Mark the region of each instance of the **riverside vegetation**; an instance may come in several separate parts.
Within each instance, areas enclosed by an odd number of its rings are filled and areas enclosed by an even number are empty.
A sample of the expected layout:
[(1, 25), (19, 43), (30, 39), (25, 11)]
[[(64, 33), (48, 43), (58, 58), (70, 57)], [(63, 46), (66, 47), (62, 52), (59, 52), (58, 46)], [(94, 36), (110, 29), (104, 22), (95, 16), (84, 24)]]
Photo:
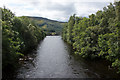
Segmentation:
[(2, 12), (2, 20), (0, 20), (2, 24), (2, 66), (3, 76), (5, 76), (8, 72), (9, 71), (11, 70), (12, 71), (16, 69), (17, 67), (18, 61), (20, 57), (25, 57), (23, 56), (29, 53), (34, 49), (36, 49), (34, 48), (38, 46), (37, 45), (46, 35), (36, 24), (27, 17), (16, 17), (15, 14), (13, 14), (8, 8), (7, 10), (4, 6), (4, 8), (0, 8)]
[[(112, 62), (111, 66), (118, 69), (118, 74), (120, 71), (120, 2), (116, 2), (116, 3), (108, 5), (108, 7), (104, 7), (103, 10), (97, 11), (96, 14), (93, 14), (89, 15), (89, 18), (83, 17), (78, 17), (74, 15), (70, 17), (68, 23), (60, 23), (59, 22), (59, 26), (56, 26), (58, 23), (58, 21), (55, 25), (56, 27), (57, 28), (53, 30), (52, 27), (49, 27), (49, 29), (47, 29), (49, 25), (50, 26), (54, 24), (51, 22), (49, 24), (42, 20), (41, 20), (39, 24), (39, 20), (35, 20), (28, 18), (30, 17), (21, 16), (23, 17), (18, 17), (8, 9), (4, 8), (0, 8), (2, 12), (2, 18), (0, 21), (2, 24), (2, 67), (3, 77), (6, 76), (8, 76), (8, 71), (14, 71), (18, 66), (19, 58), (23, 57), (28, 54), (37, 47), (38, 43), (47, 35), (45, 34), (60, 34), (61, 32), (60, 32), (62, 27), (61, 25), (65, 24), (64, 29), (63, 27), (62, 36), (63, 40), (64, 40), (72, 46), (74, 50), (74, 53), (79, 55), (83, 57), (83, 58), (92, 59), (104, 59), (108, 60)], [(41, 25), (42, 29), (40, 27)]]
[(117, 2), (113, 4), (111, 3), (106, 7), (103, 8), (103, 10), (100, 10), (95, 13), (97, 14), (93, 14), (89, 15), (89, 18), (83, 17), (79, 17), (75, 16), (75, 14), (72, 16), (70, 18), (68, 22), (63, 29), (62, 35), (63, 39), (64, 40), (72, 46), (74, 50), (74, 53), (79, 55), (83, 57), (83, 58), (92, 59), (100, 58), (108, 60), (112, 62), (111, 66), (118, 69), (118, 74), (120, 71), (120, 2)]

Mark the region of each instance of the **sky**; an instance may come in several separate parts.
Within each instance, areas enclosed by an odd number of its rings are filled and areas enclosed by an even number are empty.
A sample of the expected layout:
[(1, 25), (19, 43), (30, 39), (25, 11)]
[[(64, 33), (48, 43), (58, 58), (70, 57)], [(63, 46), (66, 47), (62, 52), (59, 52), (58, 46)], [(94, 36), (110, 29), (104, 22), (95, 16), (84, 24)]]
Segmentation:
[(15, 13), (16, 16), (31, 16), (42, 17), (50, 19), (60, 21), (64, 21), (62, 22), (68, 21), (69, 17), (74, 14), (76, 14), (78, 16), (83, 17), (87, 17), (91, 14), (93, 14), (97, 12), (98, 10), (102, 10), (103, 8), (104, 7), (105, 7), (111, 3), (115, 2), (113, 1), (115, 0), (0, 0), (0, 7), (3, 7), (4, 6), (9, 9), (14, 13)]

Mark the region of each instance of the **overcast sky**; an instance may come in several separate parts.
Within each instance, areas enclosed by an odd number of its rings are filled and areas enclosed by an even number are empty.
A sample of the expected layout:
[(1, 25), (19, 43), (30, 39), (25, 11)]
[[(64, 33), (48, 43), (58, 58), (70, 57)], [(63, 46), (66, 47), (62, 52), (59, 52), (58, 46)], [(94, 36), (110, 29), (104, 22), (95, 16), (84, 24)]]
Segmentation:
[(88, 15), (89, 15), (98, 11), (99, 10), (101, 10), (111, 2), (112, 2), (113, 4), (114, 0), (1, 0), (0, 3), (0, 7), (6, 6), (6, 8), (8, 8), (13, 12), (17, 15), (15, 16), (34, 16), (43, 17), (54, 20), (63, 21), (67, 21), (71, 15), (76, 14), (77, 16), (88, 17)]

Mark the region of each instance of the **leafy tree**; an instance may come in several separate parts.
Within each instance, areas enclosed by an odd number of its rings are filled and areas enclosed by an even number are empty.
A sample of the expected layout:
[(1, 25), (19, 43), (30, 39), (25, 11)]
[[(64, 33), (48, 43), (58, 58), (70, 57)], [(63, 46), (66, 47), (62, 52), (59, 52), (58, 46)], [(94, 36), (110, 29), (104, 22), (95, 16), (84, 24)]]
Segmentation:
[(4, 8), (1, 8), (2, 14), (2, 58), (3, 64), (2, 62), (3, 77), (6, 76), (7, 70), (12, 70), (12, 71), (16, 68), (17, 68), (18, 61), (20, 57), (22, 57), (32, 50), (32, 49), (36, 49), (35, 48), (39, 42), (40, 41), (47, 35), (39, 28), (41, 27), (36, 26), (36, 23), (32, 22), (29, 18), (25, 17), (16, 17), (8, 8), (7, 10), (4, 6)]
[(100, 57), (98, 58), (103, 58), (108, 60), (112, 62), (112, 64), (111, 65), (119, 70), (118, 72), (120, 72), (120, 52), (120, 32), (120, 2), (116, 2), (114, 6), (111, 2), (108, 6), (103, 8), (103, 11), (97, 11), (96, 14), (93, 14), (89, 15), (89, 18), (83, 18), (75, 16), (71, 16), (68, 22), (68, 25), (64, 27), (62, 35), (63, 39), (69, 43), (70, 44), (71, 44), (75, 52), (73, 53), (78, 54), (85, 58), (94, 59)]

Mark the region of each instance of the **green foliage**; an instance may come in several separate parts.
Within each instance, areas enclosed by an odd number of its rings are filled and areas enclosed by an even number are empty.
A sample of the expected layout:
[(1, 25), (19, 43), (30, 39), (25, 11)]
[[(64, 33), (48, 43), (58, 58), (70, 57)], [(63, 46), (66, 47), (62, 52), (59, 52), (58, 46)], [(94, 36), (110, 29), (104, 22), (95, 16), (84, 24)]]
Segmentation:
[(120, 73), (120, 60), (118, 59), (116, 59), (112, 64), (113, 67), (118, 68), (119, 71), (116, 73)]
[(41, 40), (45, 37), (45, 33), (37, 26), (30, 20), (28, 19), (30, 18), (24, 17), (16, 17), (8, 8), (7, 10), (4, 6), (4, 8), (1, 8), (2, 12), (2, 56), (3, 60), (2, 58), (3, 63), (2, 66), (3, 70), (5, 70), (9, 67), (10, 68), (16, 68), (16, 65), (18, 62), (19, 57), (23, 56), (29, 52), (36, 47), (40, 40)]
[(99, 58), (104, 58), (112, 62), (112, 66), (118, 69), (120, 73), (120, 45), (119, 47), (120, 43), (120, 18), (119, 20), (120, 12), (120, 2), (116, 2), (114, 6), (112, 3), (106, 7), (103, 8), (103, 11), (99, 11), (95, 14), (93, 14), (89, 15), (89, 18), (85, 18), (77, 17), (75, 15), (70, 17), (69, 21), (68, 22), (63, 29), (62, 35), (63, 39), (63, 40), (67, 41), (67, 43), (71, 44), (74, 50), (75, 50), (75, 54), (78, 54), (85, 58), (92, 58), (90, 59)]

